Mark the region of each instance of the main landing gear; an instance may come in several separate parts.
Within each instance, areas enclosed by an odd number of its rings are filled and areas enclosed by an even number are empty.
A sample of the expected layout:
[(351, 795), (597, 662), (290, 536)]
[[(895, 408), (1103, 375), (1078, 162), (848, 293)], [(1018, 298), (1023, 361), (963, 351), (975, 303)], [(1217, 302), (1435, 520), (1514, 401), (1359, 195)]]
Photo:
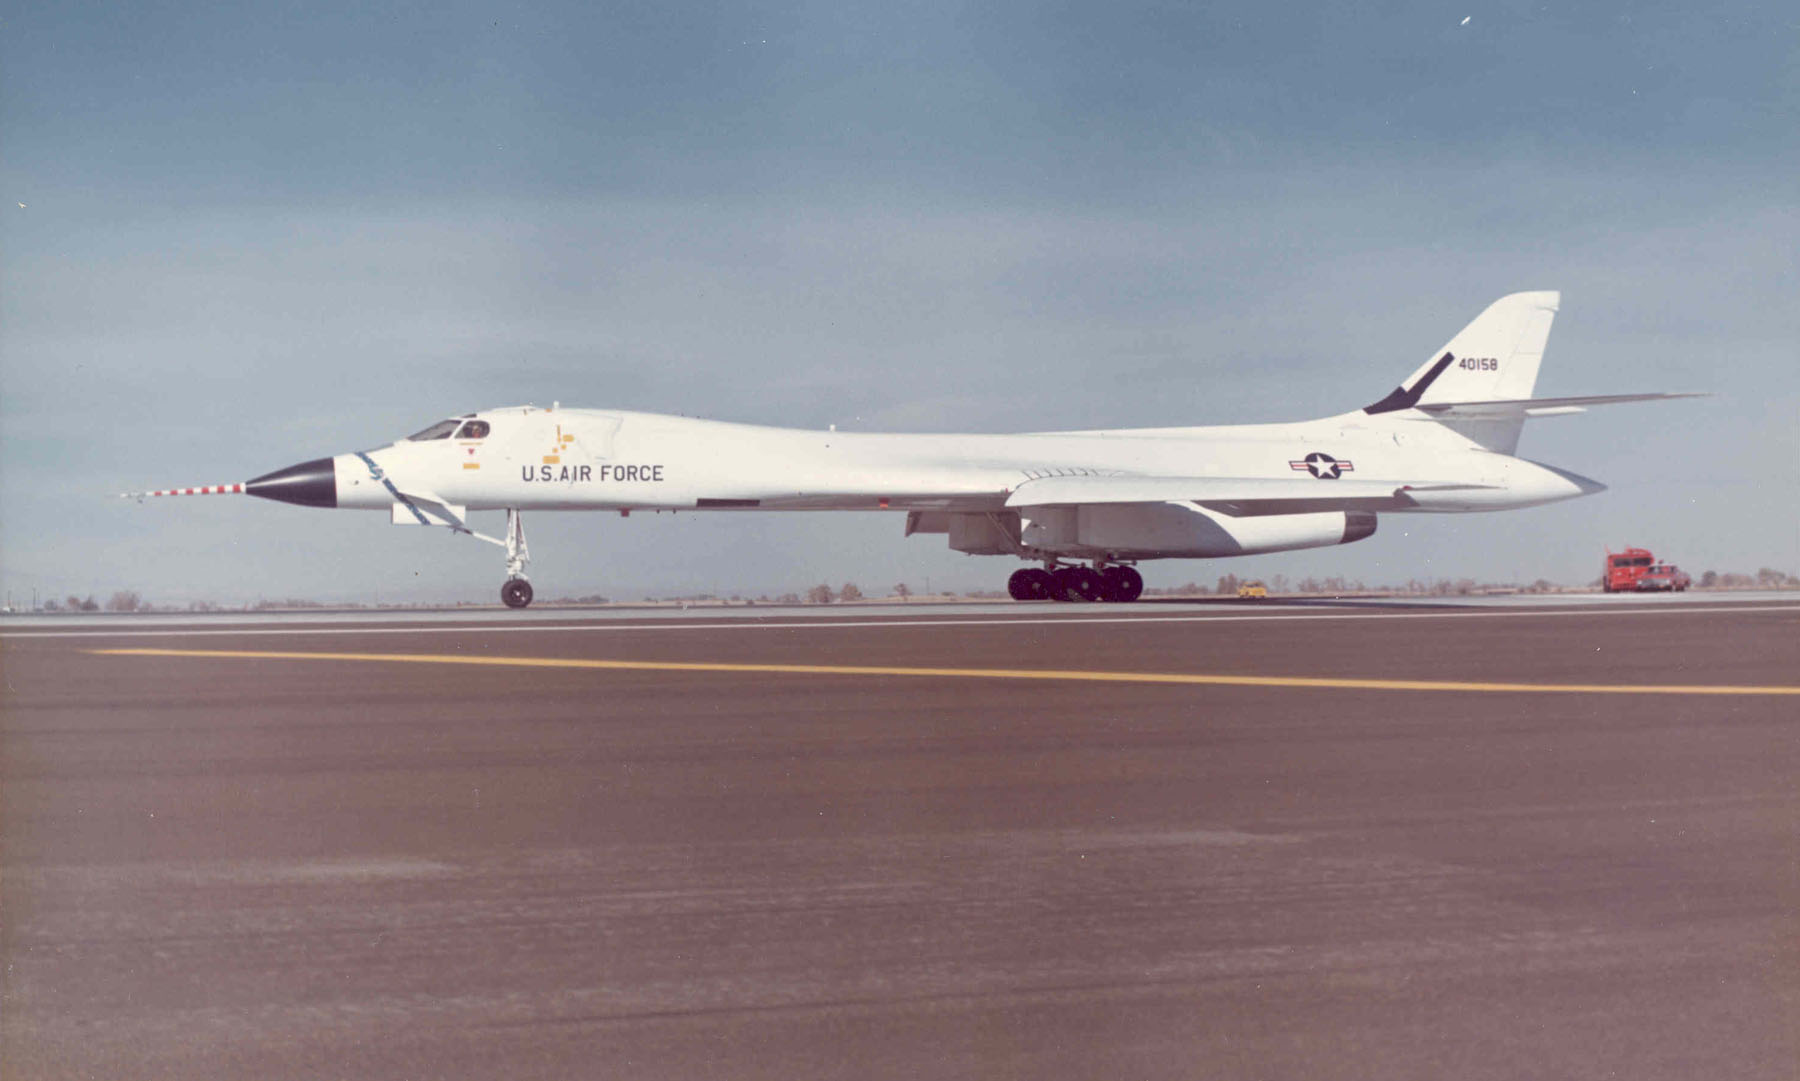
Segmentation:
[(1014, 600), (1049, 600), (1073, 602), (1101, 601), (1127, 603), (1138, 599), (1143, 589), (1143, 578), (1133, 567), (1113, 563), (1100, 569), (1086, 566), (1053, 566), (1047, 569), (1025, 568), (1015, 572), (1009, 579), (1008, 592)]

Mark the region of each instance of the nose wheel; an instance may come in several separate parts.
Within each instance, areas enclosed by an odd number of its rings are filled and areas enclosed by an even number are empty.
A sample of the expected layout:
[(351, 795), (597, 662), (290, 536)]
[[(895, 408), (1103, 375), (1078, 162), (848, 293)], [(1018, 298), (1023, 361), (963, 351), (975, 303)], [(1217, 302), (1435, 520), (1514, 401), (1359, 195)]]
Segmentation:
[(523, 578), (512, 578), (505, 582), (501, 590), (501, 599), (508, 608), (523, 609), (529, 605), (533, 597), (533, 590), (529, 582)]

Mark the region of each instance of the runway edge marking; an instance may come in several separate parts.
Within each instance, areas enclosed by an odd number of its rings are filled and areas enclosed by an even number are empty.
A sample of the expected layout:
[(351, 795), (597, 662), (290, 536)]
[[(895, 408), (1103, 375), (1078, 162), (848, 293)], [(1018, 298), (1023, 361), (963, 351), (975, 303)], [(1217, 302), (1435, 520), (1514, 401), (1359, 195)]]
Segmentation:
[(1079, 682), (1273, 687), (1326, 689), (1461, 692), (1662, 695), (1800, 696), (1800, 686), (1562, 684), (1465, 681), (1222, 675), (1215, 674), (1055, 670), (653, 661), (596, 659), (279, 651), (180, 650), (147, 647), (88, 650), (93, 655), (147, 657), (400, 663), (580, 670), (619, 670), (775, 674), (880, 676)]

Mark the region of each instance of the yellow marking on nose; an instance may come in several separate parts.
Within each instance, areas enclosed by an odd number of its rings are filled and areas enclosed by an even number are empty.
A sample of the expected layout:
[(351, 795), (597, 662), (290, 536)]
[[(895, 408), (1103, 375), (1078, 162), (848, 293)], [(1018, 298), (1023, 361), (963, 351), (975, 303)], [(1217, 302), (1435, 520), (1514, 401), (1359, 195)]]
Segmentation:
[(1683, 684), (1587, 684), (1309, 677), (1041, 669), (1012, 669), (701, 662), (418, 654), (120, 648), (87, 651), (99, 655), (161, 657), (431, 664), (523, 668), (908, 677), (1005, 680), (1441, 692), (1599, 694), (1626, 695), (1680, 695), (1781, 696), (1800, 695), (1800, 686)]

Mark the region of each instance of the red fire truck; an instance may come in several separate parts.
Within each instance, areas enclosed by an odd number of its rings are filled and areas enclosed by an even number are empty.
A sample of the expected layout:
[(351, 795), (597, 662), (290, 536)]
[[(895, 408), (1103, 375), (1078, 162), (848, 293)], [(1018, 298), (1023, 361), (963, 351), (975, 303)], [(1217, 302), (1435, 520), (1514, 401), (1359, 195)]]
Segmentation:
[(1648, 549), (1627, 548), (1622, 553), (1607, 553), (1602, 585), (1604, 592), (1684, 591), (1690, 583), (1690, 577), (1673, 564), (1659, 563)]

